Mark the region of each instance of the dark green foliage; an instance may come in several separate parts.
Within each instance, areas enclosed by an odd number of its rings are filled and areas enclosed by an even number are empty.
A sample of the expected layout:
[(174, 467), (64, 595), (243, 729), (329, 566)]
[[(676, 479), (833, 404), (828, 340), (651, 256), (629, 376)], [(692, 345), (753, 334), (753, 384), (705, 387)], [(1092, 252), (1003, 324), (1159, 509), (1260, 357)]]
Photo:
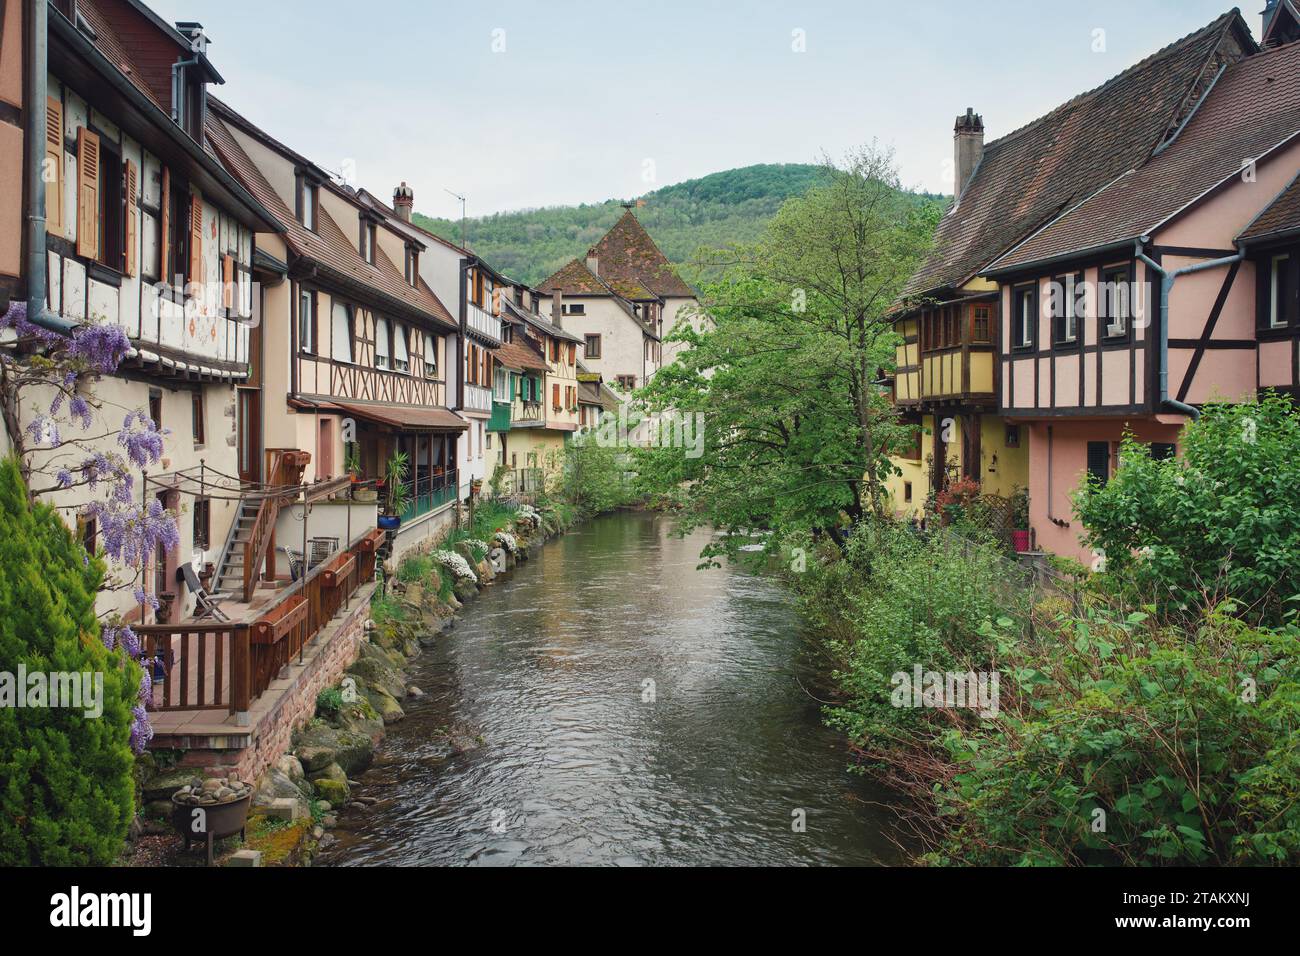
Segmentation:
[[(646, 204), (636, 214), (669, 261), (677, 265), (689, 262), (700, 247), (712, 248), (755, 241), (785, 199), (802, 195), (823, 176), (822, 166), (799, 164), (766, 164), (725, 171), (660, 189), (645, 195)], [(509, 277), (532, 283), (540, 282), (573, 258), (579, 258), (613, 226), (623, 212), (618, 199), (600, 203), (503, 213), (468, 221), (468, 238), (473, 250)], [(461, 222), (426, 217), (416, 213), (415, 223), (452, 241), (460, 242)]]
[(86, 717), (84, 709), (0, 707), (0, 865), (106, 865), (118, 855), (134, 812), (133, 758), (130, 746), (132, 716), (142, 672), (120, 649), (109, 653), (102, 642), (93, 604), (105, 572), (101, 560), (89, 558), (55, 511), (45, 505), (29, 506), (17, 465), (10, 459), (0, 463), (0, 671), (87, 673), (103, 675), (103, 714), (96, 718)]
[(1111, 588), (1129, 590), (1137, 602), (1154, 602), (1162, 612), (1184, 612), (1194, 618), (1223, 599), (1233, 599), (1251, 619), (1274, 626), (1281, 621), (1286, 601), (1300, 592), (1300, 421), (1288, 398), (1266, 395), (1257, 402), (1207, 405), (1201, 419), (1185, 429), (1179, 459), (1153, 460), (1146, 445), (1127, 439), (1121, 451), (1121, 466), (1108, 485), (1087, 487), (1078, 498), (1076, 511), (1088, 530), (1090, 546), (1104, 551)]

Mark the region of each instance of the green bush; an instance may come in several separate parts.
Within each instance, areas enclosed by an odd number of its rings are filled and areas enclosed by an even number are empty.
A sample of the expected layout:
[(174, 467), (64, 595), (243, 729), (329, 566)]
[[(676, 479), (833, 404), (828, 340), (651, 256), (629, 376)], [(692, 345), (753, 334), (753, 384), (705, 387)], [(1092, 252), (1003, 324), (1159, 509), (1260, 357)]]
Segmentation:
[(398, 566), (397, 576), (398, 580), (406, 584), (415, 583), (428, 579), (433, 567), (433, 560), (426, 554), (416, 554), (404, 558)]
[(0, 671), (15, 676), (21, 666), (29, 673), (86, 673), (103, 675), (103, 713), (89, 718), (82, 707), (0, 708), (0, 865), (104, 865), (113, 862), (121, 848), (134, 812), (133, 758), (129, 736), (143, 672), (121, 649), (110, 652), (101, 639), (94, 598), (104, 578), (103, 562), (89, 557), (54, 510), (41, 504), (31, 508), (16, 464), (10, 459), (0, 463)]
[(318, 693), (316, 708), (318, 716), (331, 717), (335, 716), (342, 710), (343, 702), (343, 697), (341, 689), (337, 687), (330, 687), (322, 690)]
[(1291, 626), (1275, 630), (1254, 630), (1220, 609), (1207, 616), (1192, 635), (1159, 625), (1145, 614), (1095, 610), (1079, 615), (1061, 613), (1037, 627), (1033, 641), (992, 626), (985, 633), (1005, 651), (999, 720), (950, 730), (942, 740), (957, 773), (938, 790), (939, 809), (954, 825), (934, 860), (972, 865), (1077, 865), (1270, 864), (1300, 862), (1300, 631)]
[(1129, 593), (1134, 603), (1154, 603), (1161, 613), (1182, 613), (1192, 620), (1224, 599), (1236, 600), (1250, 619), (1265, 625), (1279, 625), (1286, 600), (1300, 592), (1300, 454), (1300, 419), (1288, 398), (1267, 395), (1254, 403), (1206, 405), (1202, 417), (1185, 429), (1181, 459), (1154, 460), (1146, 446), (1129, 437), (1122, 446), (1120, 467), (1108, 485), (1088, 485), (1077, 498), (1076, 512), (1087, 529), (1089, 546), (1104, 552), (1110, 589)]
[[(844, 731), (859, 749), (875, 755), (878, 742), (912, 736), (935, 712), (892, 706), (893, 675), (920, 664), (925, 671), (987, 670), (993, 650), (980, 631), (987, 619), (1007, 614), (1016, 598), (1006, 584), (1003, 563), (993, 546), (964, 541), (940, 532), (925, 537), (896, 522), (865, 521), (854, 527), (842, 561), (809, 569), (809, 579), (801, 582), (807, 607), (820, 607), (818, 613), (832, 633), (830, 648), (838, 663), (834, 676), (845, 702), (829, 710), (830, 723)], [(828, 613), (840, 619), (835, 625), (826, 620)]]

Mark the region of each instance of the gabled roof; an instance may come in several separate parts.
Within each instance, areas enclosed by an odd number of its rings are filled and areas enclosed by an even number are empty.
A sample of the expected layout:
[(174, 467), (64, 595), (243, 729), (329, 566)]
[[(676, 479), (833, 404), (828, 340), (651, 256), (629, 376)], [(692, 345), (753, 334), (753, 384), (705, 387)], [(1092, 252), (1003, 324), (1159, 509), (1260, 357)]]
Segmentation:
[[(630, 209), (626, 210), (615, 225), (588, 251), (587, 258), (597, 258), (597, 276), (610, 289), (632, 302), (665, 297), (695, 297), (695, 292), (678, 275)], [(591, 284), (592, 272), (576, 258), (539, 285), (540, 290), (548, 293), (558, 289), (566, 295), (599, 295), (605, 293)]]
[(508, 318), (518, 323), (524, 323), (532, 325), (544, 333), (556, 338), (578, 344), (583, 344), (583, 339), (575, 334), (566, 330), (550, 321), (541, 315), (519, 307), (509, 300), (504, 300), (503, 305), (509, 314)]
[(1277, 0), (1270, 11), (1266, 9), (1266, 16), (1261, 39), (1261, 44), (1265, 46), (1274, 45), (1273, 34), (1283, 31), (1279, 36), (1284, 36), (1288, 28), (1293, 32), (1300, 23), (1300, 5), (1294, 0)]
[(1300, 173), (1290, 183), (1243, 231), (1237, 239), (1241, 242), (1249, 244), (1279, 239), (1300, 233)]
[(1240, 14), (1235, 10), (1149, 57), (1098, 87), (1073, 99), (1031, 123), (985, 146), (982, 158), (959, 200), (938, 226), (935, 247), (925, 265), (911, 279), (903, 295), (916, 296), (956, 289), (1041, 226), (1144, 162), (1156, 147), (1177, 129), (1217, 74), (1222, 62), (1258, 50)]
[[(364, 260), (324, 207), (319, 211), (316, 232), (306, 229), (250, 158), (226, 125), (236, 115), (222, 103), (219, 108), (209, 112), (206, 123), (208, 140), (221, 160), (256, 198), (268, 208), (283, 228), (285, 242), (293, 254), (320, 266), (386, 308), (412, 313), (451, 329), (458, 329), (458, 324), (430, 288), (420, 279), (418, 288), (410, 285), (381, 249), (376, 248), (376, 263), (372, 265)], [(240, 118), (241, 129), (248, 122)]]
[(991, 272), (1000, 272), (1043, 261), (1103, 249), (1147, 236), (1221, 185), (1239, 180), (1245, 162), (1262, 159), (1300, 133), (1300, 43), (1258, 53), (1228, 66), (1170, 147), (1130, 174), (1125, 175), (1057, 219), (992, 265)]
[(504, 367), (517, 371), (539, 371), (544, 372), (548, 370), (547, 361), (529, 345), (517, 341), (505, 342), (497, 349), (493, 353), (494, 358)]

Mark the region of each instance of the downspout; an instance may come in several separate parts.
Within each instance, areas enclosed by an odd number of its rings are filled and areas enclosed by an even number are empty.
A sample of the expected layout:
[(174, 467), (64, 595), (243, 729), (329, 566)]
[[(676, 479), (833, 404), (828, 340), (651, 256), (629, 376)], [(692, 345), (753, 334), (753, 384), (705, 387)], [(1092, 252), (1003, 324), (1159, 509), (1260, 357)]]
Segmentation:
[(30, 0), (28, 7), (30, 34), (28, 65), (28, 97), (25, 119), (25, 146), (27, 253), (27, 320), (60, 335), (70, 335), (77, 324), (47, 310), (46, 303), (47, 294), (46, 277), (47, 264), (46, 219), (46, 193), (43, 175), (45, 134), (45, 105), (48, 95), (48, 0)]
[(1193, 406), (1169, 397), (1168, 379), (1169, 349), (1169, 303), (1174, 284), (1180, 276), (1240, 263), (1245, 257), (1244, 245), (1238, 244), (1238, 252), (1234, 255), (1206, 261), (1172, 271), (1167, 271), (1144, 252), (1143, 247), (1151, 240), (1145, 236), (1137, 240), (1135, 247), (1135, 257), (1161, 276), (1161, 289), (1157, 315), (1160, 327), (1159, 378), (1160, 393), (1157, 411), (1169, 411), (1185, 415), (1194, 421), (1201, 417), (1201, 412)]

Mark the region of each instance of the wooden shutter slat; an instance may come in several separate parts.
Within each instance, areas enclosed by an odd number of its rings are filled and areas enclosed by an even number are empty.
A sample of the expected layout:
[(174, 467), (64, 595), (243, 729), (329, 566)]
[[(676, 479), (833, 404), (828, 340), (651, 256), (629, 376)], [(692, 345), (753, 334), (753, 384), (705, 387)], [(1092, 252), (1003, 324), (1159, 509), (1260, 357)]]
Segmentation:
[(99, 191), (100, 141), (97, 135), (82, 127), (78, 131), (78, 198), (77, 255), (96, 260), (99, 254)]
[(63, 103), (59, 100), (49, 96), (47, 103), (45, 156), (46, 215), (47, 230), (61, 235), (64, 231), (64, 188)]
[(189, 266), (189, 281), (199, 283), (204, 282), (202, 249), (203, 243), (203, 226), (202, 203), (198, 196), (191, 196), (190, 233)]
[(125, 165), (125, 269), (126, 275), (134, 277), (137, 273), (137, 225), (139, 212), (137, 199), (138, 189), (138, 170), (135, 163), (128, 159)]

